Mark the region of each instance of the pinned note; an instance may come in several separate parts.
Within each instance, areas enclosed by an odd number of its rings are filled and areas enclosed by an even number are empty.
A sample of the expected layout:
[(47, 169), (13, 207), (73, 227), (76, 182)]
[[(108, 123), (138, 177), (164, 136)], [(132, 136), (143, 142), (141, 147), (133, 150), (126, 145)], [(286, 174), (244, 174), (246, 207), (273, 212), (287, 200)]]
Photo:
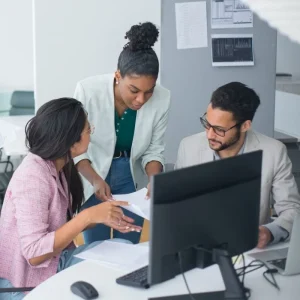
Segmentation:
[(207, 37), (207, 20), (206, 5), (206, 1), (202, 1), (198, 2), (175, 3), (176, 21), (177, 43), (177, 48), (180, 49), (207, 47), (208, 46)]

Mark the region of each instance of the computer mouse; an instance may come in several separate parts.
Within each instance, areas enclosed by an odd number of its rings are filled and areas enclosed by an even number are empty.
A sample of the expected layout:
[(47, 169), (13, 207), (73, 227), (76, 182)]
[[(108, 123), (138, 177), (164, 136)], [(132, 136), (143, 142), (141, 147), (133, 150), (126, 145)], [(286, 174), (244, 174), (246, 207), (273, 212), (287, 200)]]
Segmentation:
[(71, 285), (71, 291), (76, 295), (86, 300), (95, 299), (97, 299), (99, 295), (97, 291), (92, 285), (87, 282), (83, 281), (77, 281)]

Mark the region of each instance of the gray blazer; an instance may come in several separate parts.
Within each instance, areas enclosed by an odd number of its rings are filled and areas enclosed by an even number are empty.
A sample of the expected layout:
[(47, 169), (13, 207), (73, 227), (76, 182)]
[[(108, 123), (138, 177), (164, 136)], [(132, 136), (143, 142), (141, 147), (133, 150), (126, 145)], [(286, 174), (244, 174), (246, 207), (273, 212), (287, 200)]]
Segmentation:
[[(279, 141), (254, 131), (250, 130), (247, 134), (244, 152), (245, 153), (261, 149), (263, 153), (262, 178), (260, 214), (260, 225), (270, 223), (270, 206), (272, 198), (275, 203), (275, 209), (279, 217), (273, 222), (285, 229), (290, 233), (295, 215), (300, 213), (300, 198), (295, 180), (292, 174), (292, 164), (287, 154), (286, 146)], [(175, 168), (182, 168), (211, 161), (214, 159), (213, 152), (209, 146), (205, 131), (186, 138), (181, 141)]]

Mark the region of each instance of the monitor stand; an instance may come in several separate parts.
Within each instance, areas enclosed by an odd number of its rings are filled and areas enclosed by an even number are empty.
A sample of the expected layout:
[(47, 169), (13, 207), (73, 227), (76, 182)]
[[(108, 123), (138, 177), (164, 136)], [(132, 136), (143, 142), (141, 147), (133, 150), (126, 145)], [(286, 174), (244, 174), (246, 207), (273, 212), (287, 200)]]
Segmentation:
[[(212, 292), (206, 293), (200, 293), (192, 294), (195, 300), (247, 300), (247, 293), (249, 290), (243, 286), (239, 279), (232, 263), (232, 258), (226, 250), (218, 249), (213, 249), (212, 254), (212, 258), (214, 262), (218, 264), (224, 281), (225, 287), (225, 291)], [(149, 298), (149, 300), (192, 300), (189, 294), (184, 295), (169, 296), (163, 297), (153, 298)], [(199, 255), (203, 255), (203, 250), (199, 250)]]

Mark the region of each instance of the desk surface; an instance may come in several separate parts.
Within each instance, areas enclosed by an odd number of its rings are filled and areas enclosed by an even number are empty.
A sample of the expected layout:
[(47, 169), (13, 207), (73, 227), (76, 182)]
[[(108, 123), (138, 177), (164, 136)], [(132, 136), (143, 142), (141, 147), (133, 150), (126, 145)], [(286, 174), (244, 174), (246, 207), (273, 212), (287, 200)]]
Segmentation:
[[(108, 300), (115, 299), (130, 300), (134, 299), (145, 300), (151, 297), (155, 297), (171, 295), (188, 294), (181, 274), (173, 279), (161, 284), (151, 287), (147, 290), (128, 287), (119, 285), (115, 283), (116, 278), (124, 274), (124, 272), (115, 270), (90, 261), (84, 261), (65, 270), (52, 277), (40, 285), (25, 297), (26, 300), (45, 300), (62, 299), (66, 300), (71, 299), (80, 299), (70, 292), (71, 283), (81, 280), (86, 281), (92, 284), (98, 291), (101, 300)], [(287, 277), (276, 274), (276, 280), (281, 289), (279, 292), (265, 280), (262, 274), (265, 268), (263, 268), (246, 275), (245, 280), (245, 286), (251, 289), (251, 296), (250, 300), (257, 300), (298, 299), (300, 294), (300, 275)], [(215, 265), (203, 270), (197, 268), (186, 273), (186, 277), (192, 292), (205, 292), (223, 290), (224, 284), (218, 266)]]
[(4, 116), (0, 118), (0, 134), (4, 140), (4, 144), (3, 148), (6, 155), (11, 156), (15, 156), (26, 155), (28, 151), (25, 144), (25, 127), (27, 123), (33, 116)]

